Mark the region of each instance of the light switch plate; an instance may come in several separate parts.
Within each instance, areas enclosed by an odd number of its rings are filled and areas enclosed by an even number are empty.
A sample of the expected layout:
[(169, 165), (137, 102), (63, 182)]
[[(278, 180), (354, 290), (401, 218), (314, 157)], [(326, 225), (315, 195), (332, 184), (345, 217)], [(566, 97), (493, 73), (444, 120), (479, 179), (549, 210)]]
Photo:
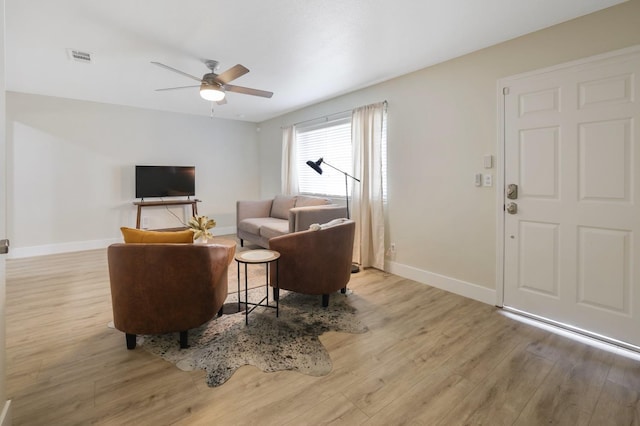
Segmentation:
[(493, 166), (493, 156), (490, 154), (486, 154), (488, 155), (484, 155), (483, 160), (485, 170), (486, 169), (491, 169)]
[(487, 187), (491, 187), (493, 184), (492, 174), (485, 174), (483, 177), (483, 186)]

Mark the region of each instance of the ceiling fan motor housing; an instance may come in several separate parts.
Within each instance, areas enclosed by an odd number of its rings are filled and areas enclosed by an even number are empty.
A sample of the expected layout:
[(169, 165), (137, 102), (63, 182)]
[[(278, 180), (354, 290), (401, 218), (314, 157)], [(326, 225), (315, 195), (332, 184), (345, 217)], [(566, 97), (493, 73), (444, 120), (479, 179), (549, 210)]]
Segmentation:
[(202, 83), (205, 84), (216, 87), (221, 89), (222, 85), (217, 81), (216, 80), (217, 74), (213, 73), (208, 73), (204, 75), (202, 79)]

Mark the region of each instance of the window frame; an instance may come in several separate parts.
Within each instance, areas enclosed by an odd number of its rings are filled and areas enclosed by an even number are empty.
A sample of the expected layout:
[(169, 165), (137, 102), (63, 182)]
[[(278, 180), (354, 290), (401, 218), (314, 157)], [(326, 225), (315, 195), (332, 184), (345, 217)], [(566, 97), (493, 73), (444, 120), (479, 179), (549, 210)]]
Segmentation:
[[(305, 163), (310, 160), (315, 162), (321, 157), (332, 166), (351, 175), (353, 171), (353, 152), (351, 132), (351, 111), (325, 118), (321, 121), (317, 120), (301, 125), (296, 126), (296, 160), (299, 194), (321, 196), (341, 200), (346, 198), (344, 179), (344, 175), (331, 167), (326, 165), (322, 167), (323, 173), (321, 177)], [(347, 186), (350, 197), (352, 191), (351, 186), (347, 180)], [(316, 144), (316, 146), (308, 146), (308, 144)], [(337, 146), (341, 143), (345, 145)]]

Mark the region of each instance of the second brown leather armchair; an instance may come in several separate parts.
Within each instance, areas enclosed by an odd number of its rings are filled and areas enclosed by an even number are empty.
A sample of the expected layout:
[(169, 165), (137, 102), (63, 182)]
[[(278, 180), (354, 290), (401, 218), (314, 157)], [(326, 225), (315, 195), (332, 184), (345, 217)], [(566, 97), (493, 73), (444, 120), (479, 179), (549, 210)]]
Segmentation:
[[(330, 294), (339, 290), (345, 290), (351, 276), (351, 270), (355, 229), (355, 221), (345, 219), (342, 223), (315, 231), (309, 230), (271, 238), (269, 242), (269, 248), (278, 251), (281, 256), (279, 262), (279, 288), (310, 295), (322, 295), (322, 306), (328, 306)], [(275, 283), (276, 277), (272, 267), (271, 274), (271, 284)]]

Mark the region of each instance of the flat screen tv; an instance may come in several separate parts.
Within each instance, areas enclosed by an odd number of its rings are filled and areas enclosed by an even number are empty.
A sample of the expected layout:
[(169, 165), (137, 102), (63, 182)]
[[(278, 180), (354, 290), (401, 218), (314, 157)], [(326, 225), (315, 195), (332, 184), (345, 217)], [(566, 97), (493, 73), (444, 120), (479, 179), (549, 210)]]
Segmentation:
[(153, 198), (166, 197), (195, 196), (195, 166), (157, 166), (135, 165), (135, 184), (136, 198)]

